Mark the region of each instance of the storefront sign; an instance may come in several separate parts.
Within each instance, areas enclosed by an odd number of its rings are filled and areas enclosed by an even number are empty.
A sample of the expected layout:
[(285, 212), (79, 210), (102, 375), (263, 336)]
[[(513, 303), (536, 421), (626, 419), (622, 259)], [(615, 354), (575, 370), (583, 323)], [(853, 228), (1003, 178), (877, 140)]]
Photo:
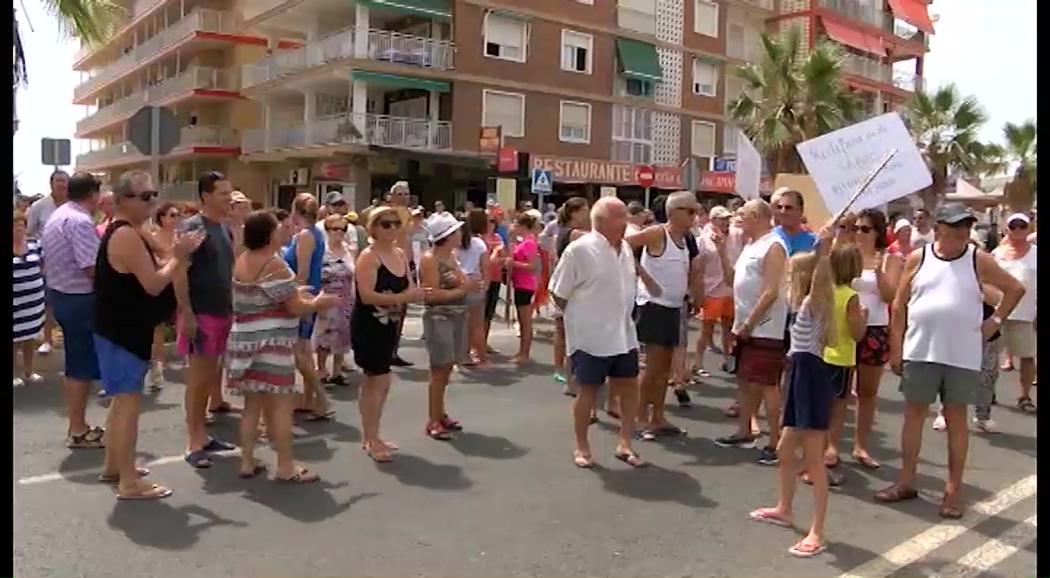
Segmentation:
[(339, 180), (348, 179), (350, 175), (350, 166), (345, 164), (327, 162), (323, 162), (318, 165), (316, 172), (318, 178), (333, 180)]
[[(576, 183), (611, 184), (628, 186), (637, 184), (637, 175), (639, 168), (649, 166), (647, 165), (602, 160), (556, 157), (537, 155), (531, 155), (532, 167), (551, 171), (555, 182)], [(650, 165), (656, 175), (652, 186), (664, 189), (681, 189), (681, 170), (679, 166), (663, 165)]]
[[(735, 193), (736, 183), (736, 174), (731, 172), (707, 171), (702, 173), (698, 190), (706, 192)], [(761, 176), (759, 189), (762, 194), (769, 194), (772, 190), (772, 183), (768, 176)]]
[(479, 151), (483, 154), (494, 154), (499, 150), (502, 145), (502, 127), (481, 127), (479, 133)]
[(508, 147), (502, 147), (498, 149), (497, 158), (497, 171), (501, 173), (510, 173), (517, 172), (519, 169), (518, 161), (519, 157), (516, 149)]

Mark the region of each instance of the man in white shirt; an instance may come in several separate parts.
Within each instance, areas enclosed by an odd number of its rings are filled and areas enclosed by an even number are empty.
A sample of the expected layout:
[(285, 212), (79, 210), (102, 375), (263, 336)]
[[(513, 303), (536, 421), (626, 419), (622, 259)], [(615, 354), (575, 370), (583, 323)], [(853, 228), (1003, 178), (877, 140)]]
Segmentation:
[[(50, 194), (39, 199), (31, 205), (26, 216), (27, 222), (27, 235), (32, 238), (41, 239), (45, 225), (57, 208), (66, 202), (68, 190), (69, 176), (65, 171), (57, 170), (50, 176)], [(45, 324), (43, 330), (43, 343), (38, 347), (38, 352), (43, 355), (49, 354), (53, 347), (53, 340), (54, 318), (49, 306), (46, 311)]]
[(563, 254), (550, 280), (550, 292), (563, 315), (566, 329), (566, 347), (579, 392), (573, 402), (573, 415), (575, 439), (574, 465), (590, 469), (594, 464), (588, 439), (591, 410), (596, 402), (600, 387), (608, 380), (612, 396), (619, 396), (621, 403), (620, 427), (615, 457), (633, 467), (642, 467), (648, 464), (632, 448), (631, 441), (638, 405), (639, 346), (632, 316), (637, 278), (633, 255), (624, 238), (628, 215), (626, 206), (616, 197), (604, 197), (595, 203), (591, 211), (592, 230), (569, 245)]
[(931, 225), (929, 213), (924, 208), (920, 208), (915, 211), (912, 223), (913, 227), (911, 238), (912, 247), (917, 249), (934, 241), (934, 232)]

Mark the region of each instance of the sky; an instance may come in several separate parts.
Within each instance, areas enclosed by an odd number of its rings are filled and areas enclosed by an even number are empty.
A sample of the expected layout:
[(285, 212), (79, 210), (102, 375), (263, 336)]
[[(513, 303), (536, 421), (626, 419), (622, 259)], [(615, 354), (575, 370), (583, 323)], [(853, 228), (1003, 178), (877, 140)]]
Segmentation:
[[(991, 2), (985, 0), (936, 0), (929, 11), (940, 18), (923, 68), (929, 87), (955, 82), (963, 94), (974, 95), (985, 108), (990, 120), (983, 130), (982, 139), (1000, 141), (1002, 124), (1036, 118), (1036, 0), (1018, 0)], [(61, 38), (54, 23), (35, 0), (25, 0), (25, 11), (17, 7), (28, 63), (29, 86), (18, 90), (17, 101), (20, 128), (14, 139), (14, 166), (23, 191), (45, 193), (51, 168), (40, 165), (40, 138), (71, 138), (77, 121), (85, 115), (85, 107), (71, 104), (73, 88), (78, 84), (79, 74), (71, 69), (78, 43)], [(73, 143), (74, 156), (85, 148), (86, 143)], [(27, 14), (33, 30), (26, 23)]]

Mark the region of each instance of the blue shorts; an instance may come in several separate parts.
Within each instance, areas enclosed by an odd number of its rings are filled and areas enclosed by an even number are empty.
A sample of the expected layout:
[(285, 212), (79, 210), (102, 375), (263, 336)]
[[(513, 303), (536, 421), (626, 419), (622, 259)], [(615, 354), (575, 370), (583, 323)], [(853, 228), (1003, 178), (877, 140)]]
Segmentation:
[(783, 404), (782, 427), (824, 431), (828, 429), (833, 401), (839, 394), (842, 386), (843, 377), (841, 369), (828, 365), (818, 356), (804, 352), (795, 352), (788, 357), (785, 384), (785, 398)]
[(311, 315), (305, 319), (301, 318), (298, 327), (298, 338), (308, 340), (312, 338), (317, 317), (316, 313)]
[(604, 357), (595, 356), (580, 350), (576, 350), (571, 354), (570, 359), (574, 379), (578, 385), (601, 387), (608, 378), (617, 379), (627, 379), (636, 378), (639, 373), (639, 359), (638, 350), (634, 349), (626, 353)]
[(82, 294), (70, 294), (52, 290), (47, 290), (47, 301), (52, 309), (55, 320), (63, 333), (64, 375), (69, 378), (86, 381), (98, 380), (100, 376), (99, 367), (93, 340), (94, 295), (90, 293)]
[(143, 391), (145, 379), (150, 363), (131, 353), (126, 349), (95, 333), (93, 339), (100, 369), (102, 386), (109, 396), (128, 393), (139, 393)]

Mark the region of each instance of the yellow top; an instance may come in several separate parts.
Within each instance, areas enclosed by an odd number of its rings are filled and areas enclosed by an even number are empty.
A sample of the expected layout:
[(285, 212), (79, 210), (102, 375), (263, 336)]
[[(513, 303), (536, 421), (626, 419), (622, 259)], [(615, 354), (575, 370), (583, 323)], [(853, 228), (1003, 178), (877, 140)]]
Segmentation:
[(827, 364), (840, 367), (853, 367), (856, 363), (856, 343), (851, 334), (847, 317), (847, 306), (849, 301), (857, 292), (849, 285), (836, 285), (833, 290), (833, 307), (831, 313), (833, 325), (828, 344), (823, 351), (823, 359)]

